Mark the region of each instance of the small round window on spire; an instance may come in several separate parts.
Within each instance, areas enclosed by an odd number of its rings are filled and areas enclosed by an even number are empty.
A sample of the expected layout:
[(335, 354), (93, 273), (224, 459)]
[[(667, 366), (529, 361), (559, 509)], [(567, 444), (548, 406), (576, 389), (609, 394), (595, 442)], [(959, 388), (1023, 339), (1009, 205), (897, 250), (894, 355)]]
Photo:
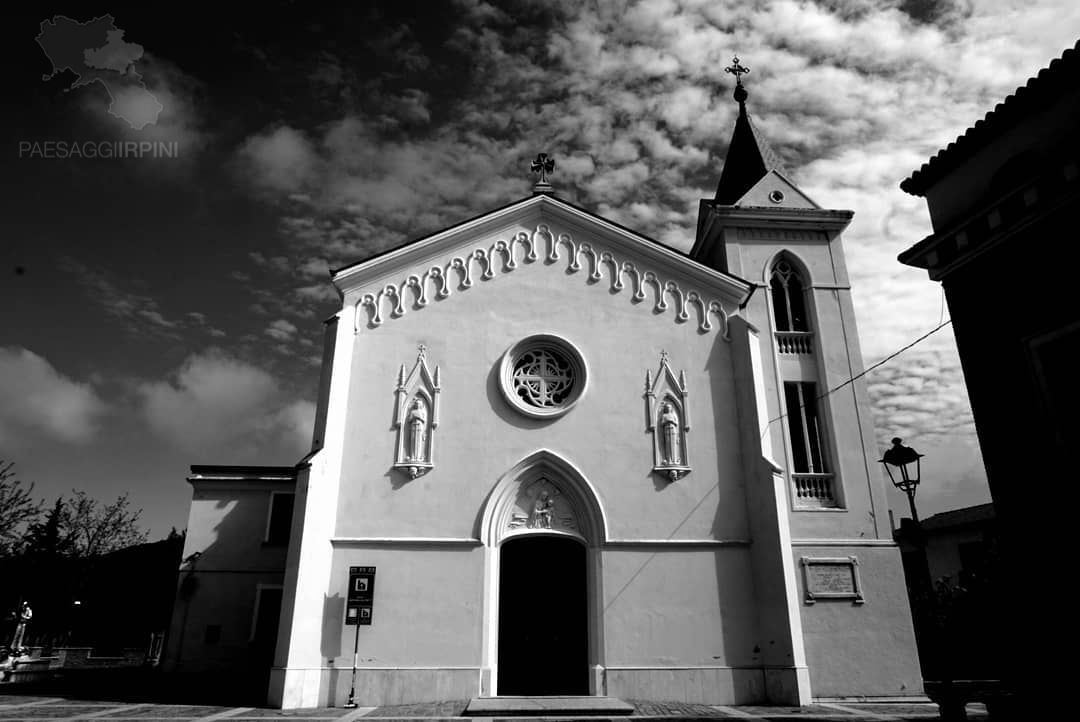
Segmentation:
[(768, 197), (771, 202), (778, 204), (782, 202), (785, 197), (783, 192), (779, 190), (773, 190), (769, 193)]

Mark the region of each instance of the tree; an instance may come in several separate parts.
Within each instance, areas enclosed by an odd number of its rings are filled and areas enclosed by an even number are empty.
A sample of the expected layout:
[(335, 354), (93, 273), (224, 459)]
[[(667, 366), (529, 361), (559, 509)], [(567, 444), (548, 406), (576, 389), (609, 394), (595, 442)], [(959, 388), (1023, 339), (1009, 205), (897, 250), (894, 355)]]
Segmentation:
[(8, 556), (16, 549), (25, 525), (35, 522), (41, 513), (41, 503), (33, 500), (31, 496), (33, 484), (28, 485), (21, 481), (13, 470), (14, 462), (0, 459), (0, 557)]
[(35, 559), (46, 557), (58, 557), (66, 554), (68, 550), (67, 545), (61, 534), (61, 525), (63, 521), (64, 499), (58, 498), (53, 507), (46, 515), (44, 521), (36, 521), (30, 525), (24, 537), (21, 551), (23, 555)]
[(127, 547), (147, 542), (147, 533), (137, 525), (141, 510), (130, 509), (127, 494), (120, 495), (112, 504), (103, 505), (86, 495), (84, 491), (73, 490), (71, 497), (63, 505), (60, 514), (60, 540), (72, 556), (85, 559), (97, 557)]

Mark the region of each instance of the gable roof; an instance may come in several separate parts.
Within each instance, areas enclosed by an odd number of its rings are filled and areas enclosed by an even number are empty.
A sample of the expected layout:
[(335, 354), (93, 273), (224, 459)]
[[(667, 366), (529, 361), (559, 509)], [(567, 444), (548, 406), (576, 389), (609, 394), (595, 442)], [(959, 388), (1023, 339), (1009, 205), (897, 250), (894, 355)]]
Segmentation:
[(1080, 39), (1073, 47), (1066, 50), (1061, 57), (1052, 61), (1048, 67), (1043, 69), (966, 130), (954, 141), (938, 152), (900, 184), (900, 188), (911, 195), (922, 196), (934, 184), (997, 137), (1042, 108), (1056, 101), (1064, 90), (1077, 88), (1080, 83)]
[(728, 321), (747, 302), (755, 287), (746, 280), (706, 265), (673, 248), (547, 193), (537, 194), (332, 272), (331, 280), (348, 308), (352, 308), (354, 329), (379, 327), (385, 319), (404, 316), (410, 308), (424, 308), (433, 299), (440, 300), (475, 286), (474, 280), (488, 280), (538, 262), (545, 266), (564, 259), (568, 277), (579, 273), (592, 285), (606, 279), (613, 294), (626, 290), (625, 296), (636, 304), (652, 296), (655, 314), (671, 310), (676, 322), (696, 321), (700, 332), (708, 332), (718, 321), (722, 337), (729, 340)]
[(505, 216), (535, 206), (548, 206), (553, 210), (562, 209), (618, 232), (621, 236), (634, 239), (653, 251), (684, 264), (693, 272), (703, 273), (726, 280), (733, 286), (744, 286), (752, 292), (753, 283), (731, 273), (719, 271), (703, 264), (686, 253), (550, 193), (534, 194), (394, 247), (342, 267), (330, 270), (331, 280), (338, 287), (338, 282), (389, 259), (406, 254), (413, 248), (418, 248), (464, 231), (471, 226), (479, 225), (498, 216)]
[[(770, 169), (732, 205), (772, 208), (795, 209), (820, 209), (820, 206), (780, 171), (776, 169)], [(779, 196), (771, 195), (777, 191), (781, 192)]]

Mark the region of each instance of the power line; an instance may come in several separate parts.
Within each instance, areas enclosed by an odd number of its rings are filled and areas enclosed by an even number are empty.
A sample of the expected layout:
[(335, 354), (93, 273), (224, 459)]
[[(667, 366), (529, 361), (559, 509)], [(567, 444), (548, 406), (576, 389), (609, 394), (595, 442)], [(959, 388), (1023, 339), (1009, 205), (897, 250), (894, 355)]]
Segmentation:
[[(833, 388), (816, 397), (814, 401), (818, 401), (832, 394), (896, 357), (905, 351), (911, 348), (951, 323), (951, 318), (941, 323), (936, 327), (859, 373)], [(766, 425), (766, 429), (773, 423), (787, 417), (790, 413), (784, 413), (770, 420)], [(799, 408), (805, 408), (805, 404), (801, 404)]]

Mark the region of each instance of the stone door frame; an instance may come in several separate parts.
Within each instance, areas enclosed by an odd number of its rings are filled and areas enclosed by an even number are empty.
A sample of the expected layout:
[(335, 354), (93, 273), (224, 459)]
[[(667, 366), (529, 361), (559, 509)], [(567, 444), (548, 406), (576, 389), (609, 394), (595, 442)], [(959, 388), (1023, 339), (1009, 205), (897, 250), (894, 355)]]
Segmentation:
[[(563, 457), (547, 449), (541, 449), (527, 456), (501, 476), (488, 495), (481, 513), (480, 536), (484, 546), (484, 584), (480, 696), (498, 696), (498, 663), (500, 548), (504, 541), (524, 535), (541, 535), (573, 538), (586, 547), (586, 587), (589, 681), (589, 695), (606, 696), (604, 654), (602, 568), (601, 549), (607, 538), (606, 515), (592, 485), (578, 468)], [(565, 526), (556, 524), (554, 528), (536, 528), (521, 524), (520, 499), (522, 491), (538, 483), (557, 489), (575, 523)]]

